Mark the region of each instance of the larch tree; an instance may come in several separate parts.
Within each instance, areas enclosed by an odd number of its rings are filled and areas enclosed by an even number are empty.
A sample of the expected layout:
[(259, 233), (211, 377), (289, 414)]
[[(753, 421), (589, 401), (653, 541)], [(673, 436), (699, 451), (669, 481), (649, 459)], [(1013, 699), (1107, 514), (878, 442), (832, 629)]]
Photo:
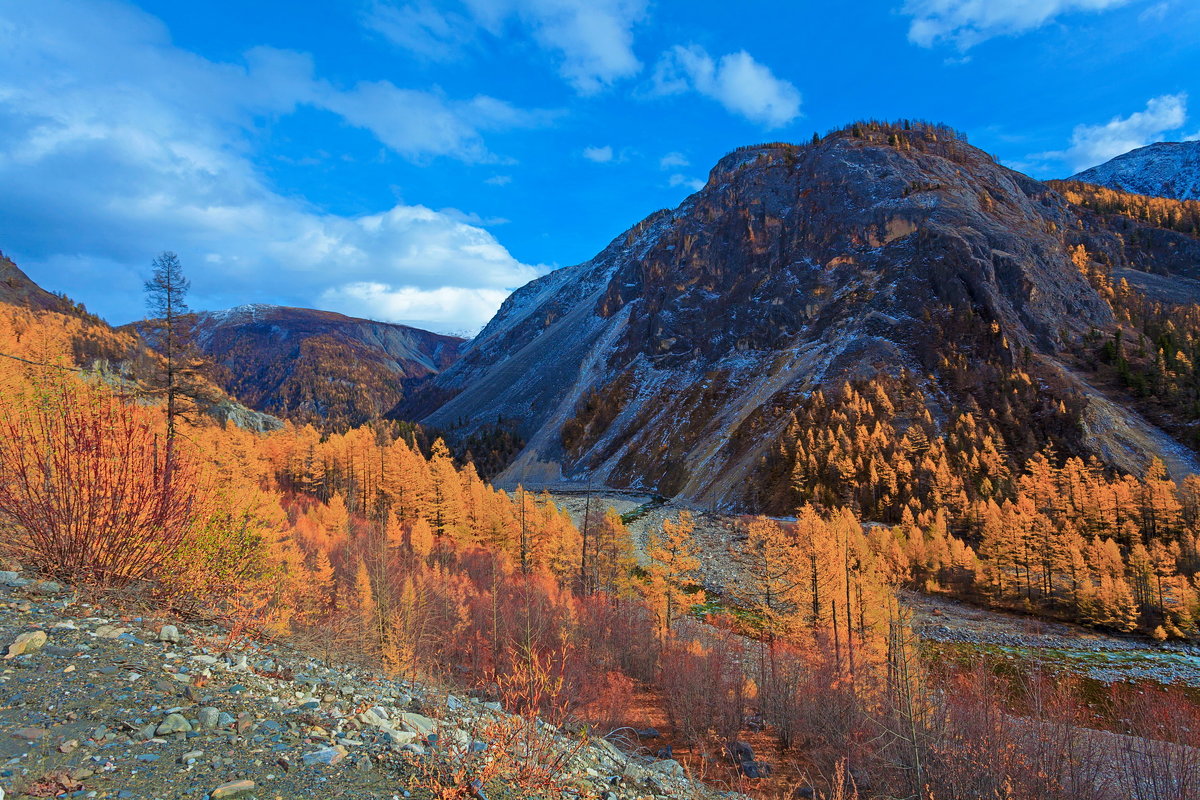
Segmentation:
[(649, 581), (646, 592), (659, 620), (661, 638), (665, 639), (669, 634), (676, 619), (689, 613), (693, 607), (704, 601), (704, 592), (692, 590), (691, 584), (700, 565), (697, 547), (692, 537), (695, 527), (691, 513), (685, 510), (679, 513), (677, 520), (665, 519), (661, 531), (650, 535), (647, 545), (648, 573)]

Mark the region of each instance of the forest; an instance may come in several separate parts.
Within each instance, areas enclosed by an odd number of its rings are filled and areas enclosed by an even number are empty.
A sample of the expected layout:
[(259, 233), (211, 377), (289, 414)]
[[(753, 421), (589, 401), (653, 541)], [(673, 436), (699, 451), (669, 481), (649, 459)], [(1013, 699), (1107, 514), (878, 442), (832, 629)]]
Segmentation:
[[(1152, 776), (1167, 786), (1193, 786), (1198, 725), (1168, 724), (1167, 711), (1200, 721), (1200, 708), (1175, 689), (1118, 686), (1098, 697), (1067, 680), (938, 662), (919, 644), (900, 594), (913, 588), (1061, 616), (1115, 631), (1140, 631), (1161, 639), (1196, 635), (1199, 483), (1172, 483), (1157, 465), (1143, 478), (1115, 475), (1095, 463), (1036, 451), (1018, 471), (998, 450), (991, 422), (963, 413), (941, 437), (900, 381), (848, 384), (836, 398), (817, 398), (797, 421), (783, 450), (794, 519), (746, 518), (742, 551), (746, 572), (736, 588), (720, 596), (706, 594), (688, 512), (667, 520), (639, 554), (620, 515), (598, 509), (577, 526), (549, 495), (495, 490), (437, 440), (423, 453), (410, 426), (381, 421), (336, 434), (291, 424), (262, 434), (219, 423), (179, 395), (172, 420), (165, 400), (132, 382), (75, 367), (80, 340), (99, 351), (127, 343), (77, 317), (7, 306), (0, 310), (0, 476), (3, 558), (97, 591), (136, 587), (178, 614), (223, 621), (232, 639), (281, 637), (330, 662), (351, 659), (399, 675), (446, 682), (590, 736), (643, 726), (647, 705), (663, 710), (687, 767), (707, 779), (766, 797), (785, 797), (803, 783), (830, 797), (1095, 797), (1094, 787)], [(1114, 746), (1102, 736), (1148, 737), (1152, 748)], [(733, 745), (757, 735), (757, 758)], [(900, 434), (891, 425), (899, 418), (916, 420)], [(893, 524), (863, 525), (867, 514)]]

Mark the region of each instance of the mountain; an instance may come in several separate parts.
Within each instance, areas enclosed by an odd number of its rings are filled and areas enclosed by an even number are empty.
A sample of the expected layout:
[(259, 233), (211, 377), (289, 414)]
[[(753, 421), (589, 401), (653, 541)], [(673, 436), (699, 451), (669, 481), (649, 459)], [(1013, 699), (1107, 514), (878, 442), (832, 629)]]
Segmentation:
[[(402, 407), (409, 416), (461, 437), (496, 419), (511, 419), (527, 445), (498, 480), (509, 485), (598, 485), (678, 496), (695, 504), (791, 511), (799, 495), (858, 502), (850, 472), (860, 471), (882, 485), (900, 456), (936, 485), (948, 470), (965, 474), (956, 492), (987, 494), (1047, 444), (1065, 454), (1096, 455), (1125, 470), (1141, 471), (1157, 456), (1177, 475), (1197, 470), (1193, 454), (1088, 375), (1093, 365), (1080, 358), (1118, 325), (1100, 272), (1141, 266), (1138, 240), (1114, 234), (1099, 215), (1074, 205), (1048, 186), (1000, 165), (947, 127), (922, 124), (859, 123), (806, 145), (776, 143), (738, 149), (716, 163), (704, 187), (675, 209), (656, 212), (620, 236), (589, 262), (555, 271), (515, 291), (454, 365), (425, 385)], [(886, 515), (899, 516), (904, 502), (894, 490), (888, 495)], [(862, 440), (899, 440), (862, 456)], [(1200, 242), (1182, 235), (1184, 252), (1200, 256)], [(799, 477), (801, 461), (827, 473)], [(982, 463), (993, 463), (985, 483), (978, 474)], [(934, 452), (930, 437), (947, 437)]]
[(52, 311), (69, 314), (81, 312), (82, 308), (63, 297), (50, 293), (38, 285), (31, 279), (10, 259), (0, 252), (0, 302), (39, 311)]
[(455, 361), (465, 340), (401, 325), (349, 317), (333, 312), (265, 305), (248, 305), (223, 311), (197, 313), (195, 320), (195, 341), (201, 351), (216, 362), (218, 379), (226, 390), (252, 407), (298, 422), (344, 430), (382, 416), (404, 398), (404, 385), (417, 383), (445, 369)]
[(1160, 142), (1136, 149), (1072, 176), (1069, 180), (1086, 182), (1131, 193), (1183, 200), (1200, 200), (1200, 141)]
[[(37, 362), (45, 360), (45, 353), (67, 352), (76, 366), (108, 381), (148, 396), (153, 395), (161, 372), (161, 359), (132, 331), (114, 328), (80, 304), (65, 296), (50, 293), (31, 280), (14, 262), (0, 253), (0, 328), (15, 341), (6, 340), (3, 349), (23, 360)], [(273, 430), (283, 426), (279, 419), (252, 410), (237, 402), (206, 378), (198, 375), (185, 392), (196, 409), (222, 422), (257, 431)]]

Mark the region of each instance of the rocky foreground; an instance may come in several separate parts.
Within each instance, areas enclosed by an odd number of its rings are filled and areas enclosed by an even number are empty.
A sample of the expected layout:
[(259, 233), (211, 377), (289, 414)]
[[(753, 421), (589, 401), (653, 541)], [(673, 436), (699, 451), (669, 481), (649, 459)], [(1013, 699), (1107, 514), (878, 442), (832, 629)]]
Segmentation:
[(215, 626), (190, 626), (156, 617), (121, 615), (117, 609), (86, 600), (58, 583), (30, 581), (10, 571), (0, 576), (0, 800), (28, 797), (128, 798), (134, 800), (253, 798), (428, 798), (441, 786), (466, 785), (466, 795), (481, 800), (530, 796), (511, 779), (518, 772), (534, 782), (553, 778), (559, 796), (608, 800), (660, 797), (713, 798), (723, 796), (689, 780), (678, 762), (630, 757), (605, 740), (568, 735), (540, 722), (530, 724), (504, 713), (497, 703), (457, 697), (419, 683), (392, 680), (366, 669), (341, 665), (327, 667), (282, 646), (244, 643), (227, 646), (228, 632)]

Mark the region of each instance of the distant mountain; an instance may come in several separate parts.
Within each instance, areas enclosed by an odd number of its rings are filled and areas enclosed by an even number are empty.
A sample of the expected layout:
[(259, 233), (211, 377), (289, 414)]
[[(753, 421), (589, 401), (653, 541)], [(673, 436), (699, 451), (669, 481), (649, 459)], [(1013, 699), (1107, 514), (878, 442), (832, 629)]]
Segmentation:
[(1072, 176), (1069, 180), (1087, 182), (1130, 193), (1185, 200), (1200, 200), (1200, 141), (1160, 142), (1136, 149)]
[(342, 430), (382, 416), (404, 398), (404, 387), (437, 374), (454, 363), (465, 340), (402, 325), (349, 317), (333, 312), (265, 305), (249, 305), (222, 311), (197, 313), (195, 320), (196, 345), (218, 366), (216, 376), (226, 390), (252, 407), (298, 422)]
[[(656, 492), (700, 504), (791, 512), (804, 497), (860, 506), (866, 515), (898, 518), (909, 500), (897, 494), (897, 469), (909, 483), (966, 500), (989, 496), (1044, 446), (1140, 472), (1156, 456), (1177, 476), (1197, 471), (1195, 456), (1090, 375), (1096, 350), (1120, 325), (1115, 310), (1130, 299), (1111, 293), (1109, 270), (1146, 268), (1150, 226), (1122, 217), (1131, 235), (1117, 236), (1102, 216), (1070, 203), (1052, 188), (1007, 168), (943, 125), (860, 123), (805, 145), (777, 143), (739, 149), (717, 162), (703, 188), (675, 209), (656, 212), (620, 236), (591, 261), (555, 271), (515, 291), (455, 364), (420, 388), (404, 405), (409, 415), (454, 436), (468, 436), (497, 419), (515, 420), (525, 448), (500, 477), (501, 484), (600, 486)], [(1169, 274), (1171, 263), (1200, 263), (1200, 239), (1165, 231), (1174, 260), (1155, 269)], [(1116, 356), (1128, 378), (1136, 365), (1117, 341)], [(943, 437), (945, 451), (929, 447), (933, 437)]]
[[(8, 312), (20, 319), (17, 327), (25, 329), (25, 335), (51, 342), (65, 341), (75, 364), (111, 382), (150, 396), (161, 369), (160, 358), (133, 332), (114, 328), (80, 304), (65, 296), (50, 293), (31, 280), (14, 262), (0, 254), (0, 308), (9, 307)], [(230, 398), (222, 389), (203, 377), (197, 377), (185, 390), (196, 409), (223, 422), (254, 430), (268, 430), (280, 427), (282, 423), (272, 416), (251, 410)]]

